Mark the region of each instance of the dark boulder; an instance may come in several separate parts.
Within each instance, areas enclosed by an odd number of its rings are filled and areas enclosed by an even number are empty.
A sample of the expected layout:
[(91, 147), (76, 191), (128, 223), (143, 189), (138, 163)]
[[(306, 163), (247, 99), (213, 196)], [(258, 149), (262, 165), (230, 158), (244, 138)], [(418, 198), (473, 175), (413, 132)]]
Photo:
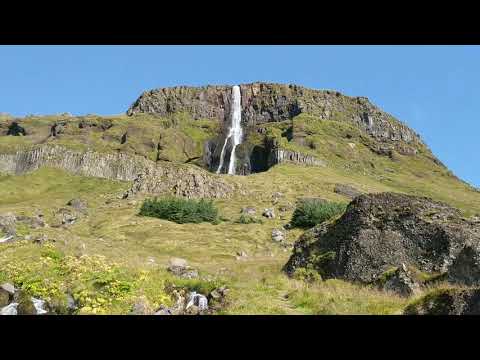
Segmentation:
[(480, 315), (480, 289), (476, 288), (472, 289), (459, 289), (451, 288), (449, 289), (441, 289), (435, 290), (407, 306), (404, 311), (404, 315)]
[(17, 123), (18, 122), (12, 122), (12, 124), (8, 127), (7, 134), (7, 135), (12, 136), (26, 136), (27, 134), (24, 128)]
[(389, 270), (405, 265), (426, 277), (433, 277), (439, 274), (445, 274), (449, 268), (452, 269), (452, 279), (455, 283), (459, 275), (453, 275), (462, 273), (465, 278), (472, 277), (479, 281), (474, 269), (470, 269), (470, 273), (465, 274), (452, 264), (459, 254), (466, 254), (459, 256), (457, 262), (463, 263), (463, 259), (475, 258), (467, 247), (480, 243), (480, 227), (477, 223), (464, 220), (458, 210), (443, 203), (426, 198), (393, 193), (382, 193), (359, 196), (350, 203), (344, 215), (332, 224), (322, 224), (306, 232), (295, 245), (293, 254), (283, 269), (291, 275), (299, 268), (308, 268), (317, 270), (325, 278), (338, 278), (365, 283), (370, 283), (376, 281)]

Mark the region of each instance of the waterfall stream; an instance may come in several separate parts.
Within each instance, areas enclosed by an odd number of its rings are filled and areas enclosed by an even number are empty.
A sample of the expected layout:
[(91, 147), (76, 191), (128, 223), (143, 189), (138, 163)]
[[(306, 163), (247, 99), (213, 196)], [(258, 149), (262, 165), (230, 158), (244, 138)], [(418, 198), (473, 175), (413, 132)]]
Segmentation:
[(241, 143), (242, 139), (241, 116), (241, 96), (240, 87), (236, 85), (232, 89), (232, 96), (231, 119), (231, 123), (226, 137), (222, 148), (219, 165), (216, 172), (219, 174), (224, 164), (225, 158), (225, 152), (227, 143), (230, 138), (232, 139), (232, 150), (231, 150), (228, 168), (228, 174), (235, 175), (235, 159), (236, 161), (235, 153), (236, 147)]

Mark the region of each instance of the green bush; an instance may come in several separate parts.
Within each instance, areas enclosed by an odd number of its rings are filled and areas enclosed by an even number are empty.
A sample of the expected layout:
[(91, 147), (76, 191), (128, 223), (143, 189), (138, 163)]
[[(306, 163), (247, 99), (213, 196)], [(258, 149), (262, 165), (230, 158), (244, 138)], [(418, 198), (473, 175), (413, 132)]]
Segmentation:
[(212, 201), (208, 201), (203, 199), (199, 200), (195, 200), (170, 197), (171, 198), (156, 199), (148, 199), (144, 201), (140, 210), (140, 215), (161, 218), (181, 224), (186, 223), (197, 223), (206, 222), (217, 223), (218, 210), (217, 210)]
[(255, 223), (262, 224), (263, 222), (262, 220), (246, 214), (242, 214), (236, 222), (240, 224), (251, 224)]
[(333, 218), (341, 214), (345, 211), (347, 204), (343, 203), (328, 202), (318, 199), (310, 199), (308, 200), (300, 201), (297, 205), (292, 216), (291, 226), (295, 227), (308, 228), (312, 227), (325, 221)]

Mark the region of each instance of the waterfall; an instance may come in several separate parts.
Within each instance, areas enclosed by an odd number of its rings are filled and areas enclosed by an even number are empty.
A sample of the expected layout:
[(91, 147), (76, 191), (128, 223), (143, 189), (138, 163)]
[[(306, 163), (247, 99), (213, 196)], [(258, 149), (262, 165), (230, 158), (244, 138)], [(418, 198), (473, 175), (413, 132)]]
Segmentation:
[(229, 139), (231, 138), (233, 142), (232, 149), (230, 155), (228, 170), (228, 174), (235, 175), (235, 152), (237, 145), (241, 143), (242, 139), (241, 116), (241, 95), (239, 86), (234, 86), (232, 89), (232, 96), (231, 119), (231, 123), (221, 152), (219, 165), (216, 172), (219, 174), (223, 166), (225, 158), (225, 150)]

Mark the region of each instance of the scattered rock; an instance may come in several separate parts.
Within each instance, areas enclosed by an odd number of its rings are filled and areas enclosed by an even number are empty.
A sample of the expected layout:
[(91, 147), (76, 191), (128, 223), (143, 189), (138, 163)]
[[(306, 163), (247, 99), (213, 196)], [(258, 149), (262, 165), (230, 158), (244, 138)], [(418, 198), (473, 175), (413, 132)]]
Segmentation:
[(15, 289), (14, 285), (13, 285), (9, 283), (5, 283), (1, 285), (0, 286), (0, 291), (4, 291), (8, 293), (11, 297), (12, 296), (15, 294)]
[(88, 205), (86, 201), (81, 199), (72, 199), (66, 204), (69, 206), (80, 212), (85, 213), (87, 212)]
[(35, 236), (34, 240), (33, 238), (33, 243), (39, 244), (41, 245), (48, 241), (48, 236), (45, 234), (40, 234), (42, 235)]
[(255, 215), (256, 211), (257, 210), (253, 207), (244, 207), (243, 209), (242, 207), (241, 213), (247, 215)]
[(8, 305), (13, 299), (13, 297), (15, 293), (15, 289), (13, 285), (9, 283), (5, 283), (1, 285), (0, 286), (0, 308)]
[(285, 239), (285, 234), (283, 230), (279, 229), (273, 229), (272, 232), (272, 240), (276, 242), (283, 242)]
[(362, 194), (361, 192), (354, 187), (350, 185), (344, 184), (336, 184), (334, 188), (334, 192), (352, 199)]
[[(11, 240), (15, 237), (16, 233), (16, 227), (15, 225), (17, 220), (15, 215), (11, 213), (8, 213), (0, 215), (0, 242), (5, 242)], [(6, 235), (2, 237), (1, 238), (2, 234), (2, 233)]]
[(165, 307), (166, 308), (160, 308), (156, 313), (155, 311), (154, 315), (173, 315), (172, 311), (170, 309)]
[(167, 270), (176, 276), (177, 276), (188, 279), (198, 278), (199, 275), (197, 270), (190, 267), (185, 259), (177, 258), (173, 258), (169, 260), (169, 265), (167, 269)]
[(69, 209), (65, 208), (59, 208), (55, 214), (56, 223), (52, 226), (57, 227), (64, 225), (62, 226), (68, 226), (73, 224), (77, 221), (78, 217), (77, 213)]
[(268, 208), (263, 210), (265, 211), (262, 213), (262, 217), (263, 216), (270, 219), (274, 219), (275, 217), (274, 209), (272, 208)]
[(8, 305), (10, 301), (10, 296), (7, 292), (0, 289), (0, 308), (4, 307)]

